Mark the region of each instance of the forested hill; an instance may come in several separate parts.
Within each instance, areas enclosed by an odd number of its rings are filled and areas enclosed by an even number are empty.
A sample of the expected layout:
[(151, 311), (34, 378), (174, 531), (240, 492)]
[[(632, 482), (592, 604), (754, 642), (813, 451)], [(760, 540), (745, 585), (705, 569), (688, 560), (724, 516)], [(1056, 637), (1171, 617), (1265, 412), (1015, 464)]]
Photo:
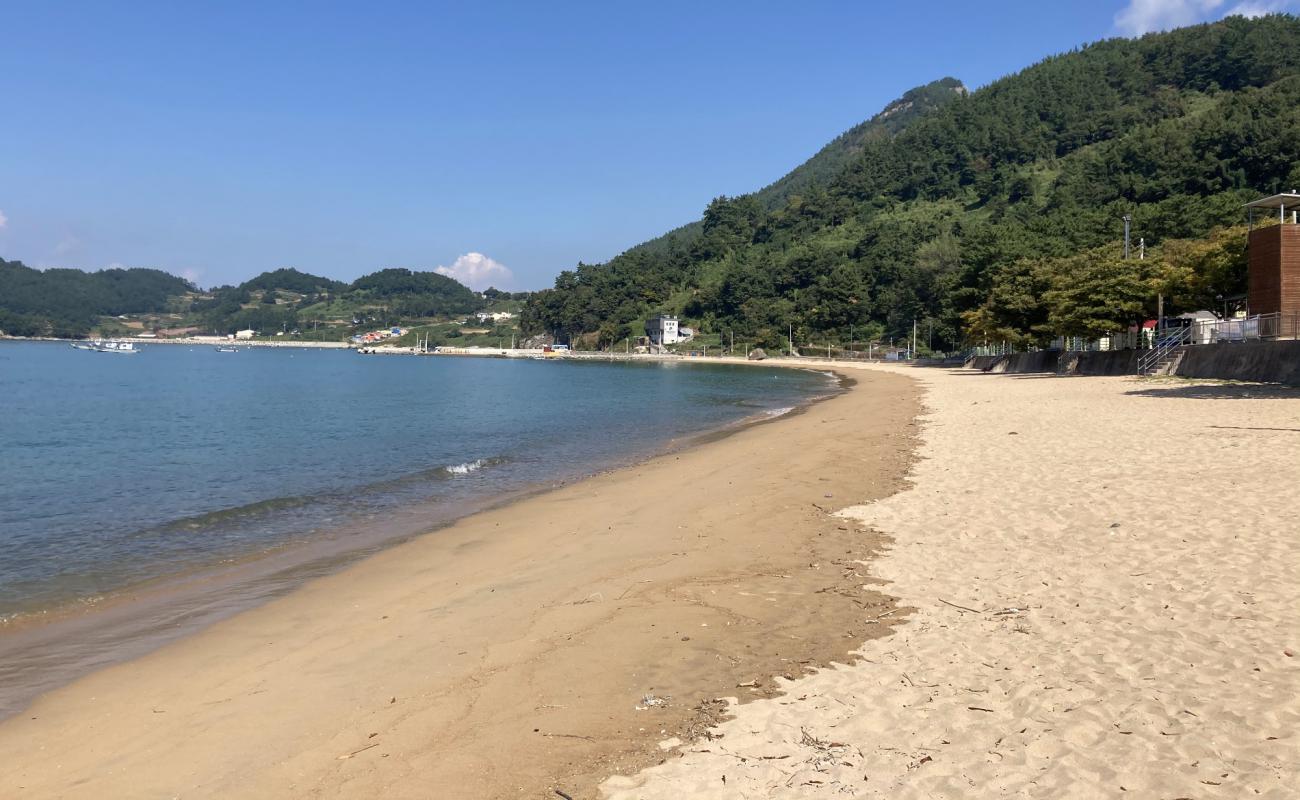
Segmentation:
[(94, 330), (131, 332), (111, 319), (120, 316), (165, 315), (169, 329), (225, 334), (244, 329), (271, 332), (326, 325), (362, 327), (467, 314), (503, 298), (523, 300), (524, 294), (514, 295), (490, 289), (481, 296), (450, 277), (435, 273), (394, 268), (365, 275), (350, 284), (287, 268), (265, 272), (237, 286), (220, 286), (205, 292), (181, 278), (154, 269), (110, 269), (92, 273), (74, 269), (35, 270), (18, 262), (0, 261), (0, 335), (82, 337)]
[(71, 269), (52, 269), (41, 271), (27, 267), (20, 262), (0, 260), (0, 332), (23, 335), (79, 336), (84, 334), (102, 316), (159, 311), (165, 309), (170, 298), (190, 291), (194, 288), (183, 279), (155, 269), (108, 269), (92, 273)]
[(302, 272), (293, 268), (283, 268), (272, 271), (264, 272), (237, 287), (246, 290), (283, 290), (302, 294), (336, 292), (344, 291), (349, 287), (346, 283)]
[[(603, 265), (580, 265), (559, 275), (553, 289), (533, 295), (524, 313), (527, 329), (612, 341), (637, 333), (646, 314), (663, 311), (679, 313), (704, 332), (730, 330), (740, 339), (776, 344), (791, 324), (802, 342), (905, 335), (916, 321), (934, 328), (936, 348), (991, 336), (1026, 343), (1057, 334), (1090, 334), (1119, 327), (1154, 311), (1156, 291), (1165, 292), (1175, 310), (1204, 307), (1242, 287), (1239, 239), (1212, 231), (1242, 221), (1241, 202), (1300, 182), (1300, 20), (1276, 14), (1253, 20), (1239, 18), (1137, 38), (1107, 40), (1051, 58), (923, 114), (895, 134), (866, 140), (841, 169), (826, 181), (793, 191), (770, 210), (754, 196), (716, 199), (704, 212), (697, 237), (633, 249)], [(1133, 216), (1134, 237), (1156, 247), (1140, 268), (1118, 269), (1120, 217)]]
[(485, 299), (453, 279), (433, 272), (420, 272), (402, 268), (389, 268), (365, 275), (348, 284), (289, 269), (282, 269), (264, 273), (236, 287), (218, 287), (205, 296), (192, 299), (186, 307), (191, 323), (206, 331), (228, 333), (243, 329), (262, 331), (289, 330), (330, 321), (391, 324), (416, 319), (468, 313), (485, 306)]
[(769, 211), (785, 205), (791, 196), (808, 190), (816, 184), (824, 184), (834, 179), (857, 157), (861, 154), (868, 143), (883, 141), (901, 132), (912, 122), (966, 94), (967, 90), (959, 80), (950, 76), (910, 90), (867, 121), (859, 124), (834, 139), (811, 158), (780, 179), (755, 193), (756, 199)]
[[(764, 210), (769, 211), (785, 205), (793, 194), (806, 191), (815, 185), (832, 180), (859, 154), (868, 142), (896, 135), (913, 121), (967, 93), (964, 85), (958, 79), (948, 77), (909, 90), (870, 119), (855, 126), (837, 137), (806, 161), (778, 180), (753, 193), (752, 197)], [(660, 251), (693, 243), (702, 234), (702, 221), (697, 220), (638, 246), (632, 250)]]

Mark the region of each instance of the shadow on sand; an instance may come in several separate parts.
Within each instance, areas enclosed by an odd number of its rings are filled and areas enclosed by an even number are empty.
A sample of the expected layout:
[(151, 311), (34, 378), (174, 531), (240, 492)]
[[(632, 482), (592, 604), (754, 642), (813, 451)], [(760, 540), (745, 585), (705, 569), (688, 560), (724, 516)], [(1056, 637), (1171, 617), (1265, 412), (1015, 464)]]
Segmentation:
[(1289, 399), (1300, 400), (1300, 387), (1266, 384), (1190, 384), (1186, 385), (1161, 385), (1127, 391), (1127, 395), (1145, 397), (1201, 399)]

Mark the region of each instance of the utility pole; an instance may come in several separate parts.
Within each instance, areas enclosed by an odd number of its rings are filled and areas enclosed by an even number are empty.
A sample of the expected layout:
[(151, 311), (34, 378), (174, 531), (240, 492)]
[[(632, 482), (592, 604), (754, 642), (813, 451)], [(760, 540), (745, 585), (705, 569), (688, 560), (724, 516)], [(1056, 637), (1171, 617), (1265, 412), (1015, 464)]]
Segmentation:
[(909, 355), (913, 360), (916, 356), (917, 336), (918, 329), (917, 326), (917, 322), (914, 318), (912, 342), (912, 347)]
[(790, 357), (794, 356), (793, 340), (792, 335), (792, 324), (788, 324), (788, 341), (789, 353)]
[(1128, 260), (1130, 257), (1130, 237), (1132, 216), (1126, 213), (1122, 218), (1124, 225), (1123, 259)]

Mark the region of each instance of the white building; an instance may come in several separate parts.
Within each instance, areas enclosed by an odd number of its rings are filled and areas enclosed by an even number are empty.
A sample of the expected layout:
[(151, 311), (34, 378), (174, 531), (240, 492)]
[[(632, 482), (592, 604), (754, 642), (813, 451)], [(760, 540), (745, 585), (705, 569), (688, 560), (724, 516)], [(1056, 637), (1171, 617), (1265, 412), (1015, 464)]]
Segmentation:
[(241, 340), (249, 340), (253, 338), (255, 334), (255, 330), (250, 329), (236, 331), (235, 338)]
[(646, 333), (652, 344), (663, 345), (677, 343), (680, 339), (678, 318), (670, 315), (660, 315), (647, 321), (645, 327)]

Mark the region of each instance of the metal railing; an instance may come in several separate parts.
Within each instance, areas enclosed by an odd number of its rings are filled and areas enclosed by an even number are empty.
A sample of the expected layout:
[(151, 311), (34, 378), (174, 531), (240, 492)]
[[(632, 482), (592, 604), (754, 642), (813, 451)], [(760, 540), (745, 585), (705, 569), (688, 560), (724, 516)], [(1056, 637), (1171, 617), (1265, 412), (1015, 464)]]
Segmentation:
[(1139, 358), (1138, 367), (1139, 374), (1149, 374), (1173, 358), (1176, 350), (1190, 342), (1192, 329), (1188, 327), (1178, 327), (1161, 331), (1155, 336), (1152, 347), (1144, 352)]
[(1193, 344), (1212, 344), (1230, 342), (1262, 341), (1300, 338), (1300, 312), (1292, 312), (1286, 313), (1277, 312), (1239, 319), (1198, 321), (1193, 327)]

